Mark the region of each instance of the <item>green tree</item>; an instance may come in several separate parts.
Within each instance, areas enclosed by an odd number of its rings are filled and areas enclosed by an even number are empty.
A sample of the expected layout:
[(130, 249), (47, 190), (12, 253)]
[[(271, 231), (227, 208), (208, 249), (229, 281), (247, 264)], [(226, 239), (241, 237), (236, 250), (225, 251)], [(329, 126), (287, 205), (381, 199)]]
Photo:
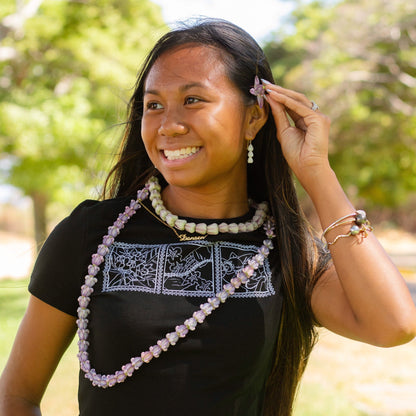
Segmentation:
[(368, 206), (397, 206), (405, 202), (416, 190), (416, 3), (405, 0), (368, 0), (364, 2), (356, 0), (347, 0), (328, 7), (317, 1), (299, 6), (293, 16), (294, 29), (269, 44), (266, 49), (273, 62), (273, 68), (279, 83), (303, 92), (318, 102), (322, 110), (332, 118), (331, 162), (345, 186)]
[(3, 179), (19, 188), (33, 199), (35, 216), (35, 235), (39, 247), (46, 234), (46, 210), (50, 201), (85, 198), (89, 190), (97, 185), (97, 178), (108, 166), (119, 132), (111, 127), (117, 125), (123, 117), (125, 104), (135, 80), (135, 75), (146, 52), (165, 29), (159, 7), (147, 0), (98, 0), (93, 2), (43, 0), (29, 0), (25, 3), (8, 0), (0, 6), (3, 17), (0, 23), (0, 120), (0, 162), (7, 162), (8, 168), (3, 170)]

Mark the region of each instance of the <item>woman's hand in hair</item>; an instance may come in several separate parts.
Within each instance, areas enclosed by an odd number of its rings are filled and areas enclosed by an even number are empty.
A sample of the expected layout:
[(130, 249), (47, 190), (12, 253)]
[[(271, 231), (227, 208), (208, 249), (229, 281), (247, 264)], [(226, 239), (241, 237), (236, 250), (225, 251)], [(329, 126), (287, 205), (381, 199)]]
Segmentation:
[[(374, 235), (370, 233), (366, 238), (358, 239), (352, 236), (344, 238), (329, 247), (333, 264), (319, 279), (313, 290), (311, 303), (315, 319), (323, 326), (334, 332), (347, 337), (380, 346), (388, 347), (408, 342), (416, 336), (416, 309), (403, 278)], [(355, 208), (348, 199), (329, 164), (327, 154), (330, 121), (321, 111), (313, 111), (311, 101), (301, 94), (273, 85), (267, 85), (268, 93), (267, 98), (277, 126), (277, 135), (282, 147), (283, 154), (290, 166), (309, 195), (318, 215), (323, 230), (338, 219), (355, 212)], [(348, 235), (351, 224), (344, 224), (328, 234), (329, 241), (333, 241), (340, 235)]]
[(282, 148), (283, 154), (291, 168), (301, 183), (305, 186), (310, 179), (330, 169), (328, 159), (328, 141), (330, 125), (330, 119), (318, 110), (314, 111), (312, 108), (312, 102), (303, 94), (271, 84), (266, 84), (267, 92), (266, 99), (270, 106), (277, 128), (277, 136)]

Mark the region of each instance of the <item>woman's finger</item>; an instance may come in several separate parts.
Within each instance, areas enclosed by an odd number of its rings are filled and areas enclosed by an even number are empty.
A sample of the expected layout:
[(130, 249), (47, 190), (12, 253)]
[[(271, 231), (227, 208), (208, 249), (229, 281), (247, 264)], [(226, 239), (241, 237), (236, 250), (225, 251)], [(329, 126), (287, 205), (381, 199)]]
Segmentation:
[(274, 102), (279, 104), (283, 106), (285, 110), (290, 116), (297, 127), (303, 130), (306, 130), (308, 124), (307, 119), (316, 118), (317, 113), (310, 108), (306, 106), (303, 102), (300, 102), (295, 99), (284, 94), (279, 93), (276, 91), (271, 89), (267, 89), (267, 100), (270, 104)]
[(286, 112), (286, 110), (284, 106), (275, 100), (270, 99), (268, 94), (265, 97), (271, 108), (275, 121), (276, 126), (279, 134), (283, 131), (290, 127), (290, 121)]
[(312, 101), (307, 98), (304, 94), (288, 89), (282, 87), (268, 82), (268, 81), (263, 80), (263, 83), (267, 91), (269, 89), (281, 94), (285, 95), (305, 105), (307, 108), (312, 109), (313, 104)]

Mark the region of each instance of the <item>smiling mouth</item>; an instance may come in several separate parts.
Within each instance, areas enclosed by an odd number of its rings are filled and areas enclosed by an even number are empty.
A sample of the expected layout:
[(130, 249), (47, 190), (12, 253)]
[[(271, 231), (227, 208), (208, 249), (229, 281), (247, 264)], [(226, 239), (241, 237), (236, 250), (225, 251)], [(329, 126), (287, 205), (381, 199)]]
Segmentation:
[(163, 150), (163, 153), (166, 158), (167, 159), (171, 161), (173, 160), (184, 159), (193, 155), (198, 152), (201, 148), (199, 147), (185, 147), (187, 148), (183, 148), (174, 150)]

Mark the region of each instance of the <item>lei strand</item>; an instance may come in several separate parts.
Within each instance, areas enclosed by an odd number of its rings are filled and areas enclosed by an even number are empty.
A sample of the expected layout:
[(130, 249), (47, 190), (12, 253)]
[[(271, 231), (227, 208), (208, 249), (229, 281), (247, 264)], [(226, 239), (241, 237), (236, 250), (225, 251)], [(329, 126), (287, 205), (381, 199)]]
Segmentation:
[(107, 388), (123, 382), (145, 363), (149, 363), (153, 358), (158, 358), (162, 352), (167, 351), (170, 346), (174, 346), (180, 338), (185, 338), (189, 331), (194, 331), (197, 325), (203, 323), (205, 318), (209, 315), (230, 297), (242, 284), (246, 284), (264, 262), (273, 246), (271, 239), (275, 237), (273, 221), (269, 218), (264, 224), (264, 228), (267, 238), (263, 241), (263, 245), (258, 249), (257, 254), (247, 261), (247, 265), (242, 268), (230, 282), (224, 285), (222, 291), (216, 293), (215, 297), (208, 298), (206, 303), (201, 304), (199, 310), (195, 311), (191, 317), (185, 320), (183, 324), (176, 326), (174, 331), (166, 334), (165, 338), (159, 340), (146, 351), (141, 352), (139, 356), (134, 357), (119, 370), (112, 374), (97, 374), (96, 370), (90, 365), (88, 349), (89, 345), (88, 338), (89, 333), (88, 326), (88, 317), (91, 311), (88, 307), (91, 300), (90, 296), (94, 291), (93, 287), (97, 281), (96, 276), (100, 269), (100, 265), (104, 262), (104, 257), (109, 253), (109, 247), (113, 244), (116, 237), (127, 222), (141, 206), (140, 202), (146, 199), (149, 195), (149, 182), (143, 189), (138, 191), (136, 200), (131, 200), (130, 205), (125, 207), (125, 211), (120, 214), (112, 226), (108, 227), (108, 234), (103, 237), (102, 244), (98, 245), (97, 252), (93, 254), (91, 263), (88, 267), (88, 273), (85, 277), (85, 281), (81, 288), (81, 295), (78, 299), (79, 306), (77, 310), (78, 318), (76, 322), (78, 327), (78, 357), (81, 369), (85, 374), (85, 378), (89, 379), (93, 385), (102, 388)]
[[(249, 205), (257, 210), (251, 220), (243, 223), (227, 223), (223, 222), (219, 224), (215, 223), (205, 224), (207, 223), (197, 223), (189, 222), (185, 219), (181, 219), (176, 215), (172, 214), (164, 205), (160, 193), (161, 187), (156, 176), (149, 179), (149, 198), (156, 214), (152, 213), (146, 206), (142, 206), (160, 221), (172, 229), (181, 241), (188, 241), (204, 239), (209, 235), (217, 235), (220, 233), (235, 233), (255, 231), (263, 225), (267, 215), (268, 206), (267, 202), (256, 204), (249, 200)], [(186, 231), (191, 234), (196, 233), (202, 235), (195, 237), (188, 237), (184, 234), (178, 234), (175, 230)]]

